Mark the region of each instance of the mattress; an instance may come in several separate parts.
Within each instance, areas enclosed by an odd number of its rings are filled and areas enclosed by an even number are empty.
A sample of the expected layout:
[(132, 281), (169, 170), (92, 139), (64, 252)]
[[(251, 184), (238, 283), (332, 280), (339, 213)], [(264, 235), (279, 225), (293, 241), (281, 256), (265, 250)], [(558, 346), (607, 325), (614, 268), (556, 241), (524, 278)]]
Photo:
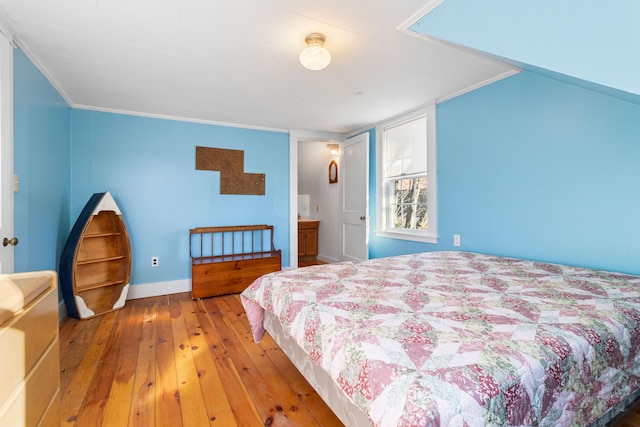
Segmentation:
[[(264, 332), (265, 310), (269, 326), (277, 320), (283, 336), (306, 354), (306, 361), (296, 365), (310, 364), (330, 380), (340, 399), (358, 410), (358, 418), (376, 426), (505, 425), (580, 426), (593, 424), (639, 390), (640, 359), (638, 353), (640, 326), (640, 277), (567, 266), (463, 252), (435, 252), (349, 263), (332, 264), (269, 274), (257, 280), (241, 294), (256, 341)], [(344, 420), (346, 425), (362, 425), (362, 421)]]

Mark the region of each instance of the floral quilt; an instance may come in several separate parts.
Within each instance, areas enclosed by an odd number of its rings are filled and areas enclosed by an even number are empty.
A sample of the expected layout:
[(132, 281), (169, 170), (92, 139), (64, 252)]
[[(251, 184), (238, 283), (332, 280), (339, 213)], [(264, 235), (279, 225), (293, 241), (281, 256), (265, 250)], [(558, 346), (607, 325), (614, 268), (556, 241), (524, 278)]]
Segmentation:
[(354, 404), (367, 414), (373, 426), (587, 426), (640, 387), (640, 339), (640, 277), (567, 266), (463, 252), (434, 252), (349, 263), (331, 264), (273, 273), (259, 278), (241, 294), (256, 340), (261, 338), (263, 309), (275, 313), (284, 329), (311, 358), (328, 373)]

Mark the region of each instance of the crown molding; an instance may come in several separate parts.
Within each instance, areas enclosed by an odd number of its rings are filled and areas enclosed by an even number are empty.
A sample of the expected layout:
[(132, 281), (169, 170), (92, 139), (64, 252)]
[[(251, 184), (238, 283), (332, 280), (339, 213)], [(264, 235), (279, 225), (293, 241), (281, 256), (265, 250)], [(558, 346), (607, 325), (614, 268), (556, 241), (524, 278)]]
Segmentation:
[(11, 45), (15, 47), (15, 43), (14, 40), (17, 33), (5, 11), (0, 7), (0, 32), (7, 38)]
[(397, 26), (396, 29), (402, 32), (406, 32), (410, 26), (425, 16), (441, 4), (445, 0), (428, 0), (427, 3), (411, 15), (404, 21)]

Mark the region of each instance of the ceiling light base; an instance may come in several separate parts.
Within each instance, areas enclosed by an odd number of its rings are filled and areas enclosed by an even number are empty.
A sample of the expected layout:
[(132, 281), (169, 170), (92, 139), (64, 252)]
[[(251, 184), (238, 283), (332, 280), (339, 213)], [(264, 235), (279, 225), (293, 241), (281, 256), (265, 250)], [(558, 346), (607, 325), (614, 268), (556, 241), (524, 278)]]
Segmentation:
[(302, 65), (309, 70), (318, 71), (327, 67), (331, 61), (331, 55), (327, 49), (323, 46), (326, 39), (325, 35), (321, 33), (311, 33), (306, 36), (305, 41), (307, 47), (300, 52), (299, 59)]

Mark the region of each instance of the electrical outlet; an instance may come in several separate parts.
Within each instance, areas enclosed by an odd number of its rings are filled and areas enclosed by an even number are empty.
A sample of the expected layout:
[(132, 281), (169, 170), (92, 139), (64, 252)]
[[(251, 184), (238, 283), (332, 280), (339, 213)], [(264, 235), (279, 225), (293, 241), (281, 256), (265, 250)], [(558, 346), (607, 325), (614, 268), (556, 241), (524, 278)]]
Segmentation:
[(454, 234), (453, 244), (455, 247), (459, 247), (460, 245), (460, 235), (456, 234)]
[(152, 257), (151, 260), (151, 265), (152, 267), (156, 267), (158, 266), (159, 258), (157, 257)]

